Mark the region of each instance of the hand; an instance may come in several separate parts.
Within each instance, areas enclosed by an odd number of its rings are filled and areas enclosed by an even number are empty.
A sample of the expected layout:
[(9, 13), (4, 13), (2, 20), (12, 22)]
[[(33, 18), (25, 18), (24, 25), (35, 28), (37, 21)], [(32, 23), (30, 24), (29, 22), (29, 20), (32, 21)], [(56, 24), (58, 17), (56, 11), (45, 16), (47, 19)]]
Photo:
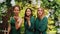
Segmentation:
[(30, 21), (30, 17), (25, 17), (27, 21)]
[(31, 26), (30, 19), (30, 17), (25, 17), (29, 26)]
[(17, 22), (18, 18), (18, 17), (14, 16), (14, 17)]
[(17, 30), (21, 27), (22, 23), (22, 18), (21, 20), (20, 18), (16, 21), (15, 26)]

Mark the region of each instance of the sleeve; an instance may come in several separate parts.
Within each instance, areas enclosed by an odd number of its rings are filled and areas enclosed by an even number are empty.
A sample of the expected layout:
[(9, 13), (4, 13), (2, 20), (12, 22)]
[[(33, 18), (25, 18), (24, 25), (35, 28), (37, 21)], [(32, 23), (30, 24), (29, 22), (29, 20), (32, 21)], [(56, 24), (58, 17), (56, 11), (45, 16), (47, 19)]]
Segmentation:
[(27, 29), (27, 25), (28, 26), (26, 21), (24, 19), (24, 25), (25, 29)]
[(39, 27), (39, 31), (42, 32), (46, 30), (47, 28), (48, 19), (46, 17), (43, 21), (43, 22)]
[(10, 24), (12, 24), (14, 22), (13, 17), (10, 17)]
[(12, 21), (12, 17), (10, 17), (10, 24)]

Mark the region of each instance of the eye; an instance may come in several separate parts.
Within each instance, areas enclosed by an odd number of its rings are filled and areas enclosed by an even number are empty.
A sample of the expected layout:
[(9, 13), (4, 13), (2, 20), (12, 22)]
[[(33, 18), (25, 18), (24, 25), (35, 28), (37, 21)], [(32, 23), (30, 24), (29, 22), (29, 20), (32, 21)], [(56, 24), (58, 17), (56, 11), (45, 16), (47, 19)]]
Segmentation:
[(15, 9), (14, 11), (20, 11), (16, 9)]

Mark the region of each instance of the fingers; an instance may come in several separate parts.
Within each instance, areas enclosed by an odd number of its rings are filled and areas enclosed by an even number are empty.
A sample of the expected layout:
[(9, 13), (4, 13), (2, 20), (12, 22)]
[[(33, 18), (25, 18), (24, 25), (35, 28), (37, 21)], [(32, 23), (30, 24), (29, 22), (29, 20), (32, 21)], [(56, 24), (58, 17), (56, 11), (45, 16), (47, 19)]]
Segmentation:
[(30, 18), (28, 17), (24, 17), (27, 19), (25, 20), (30, 20)]

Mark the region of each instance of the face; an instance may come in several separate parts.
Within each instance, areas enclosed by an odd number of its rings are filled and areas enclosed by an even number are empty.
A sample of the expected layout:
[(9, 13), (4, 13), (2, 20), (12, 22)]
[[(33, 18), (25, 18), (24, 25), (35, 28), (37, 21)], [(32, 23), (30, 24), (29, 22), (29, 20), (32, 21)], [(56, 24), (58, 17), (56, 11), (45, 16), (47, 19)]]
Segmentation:
[(26, 14), (28, 16), (32, 15), (31, 14), (31, 10), (29, 9), (27, 9)]
[(20, 8), (16, 7), (14, 9), (14, 14), (17, 15), (19, 14), (19, 9)]
[(43, 12), (42, 8), (39, 8), (37, 13), (38, 13), (39, 16), (42, 16)]

